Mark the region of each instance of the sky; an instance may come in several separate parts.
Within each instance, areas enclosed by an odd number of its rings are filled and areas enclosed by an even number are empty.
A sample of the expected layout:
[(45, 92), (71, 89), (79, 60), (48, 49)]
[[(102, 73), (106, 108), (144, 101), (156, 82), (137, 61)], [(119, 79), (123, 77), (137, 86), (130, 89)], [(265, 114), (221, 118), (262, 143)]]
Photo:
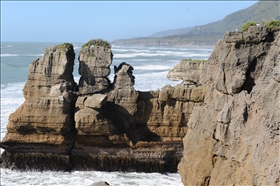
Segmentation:
[(123, 39), (148, 36), (156, 32), (174, 29), (198, 26), (223, 19), (227, 15), (236, 11), (247, 8), (258, 1), (36, 1), (1, 1), (1, 41), (39, 42), (86, 42), (91, 39), (103, 39), (111, 42), (118, 39)]

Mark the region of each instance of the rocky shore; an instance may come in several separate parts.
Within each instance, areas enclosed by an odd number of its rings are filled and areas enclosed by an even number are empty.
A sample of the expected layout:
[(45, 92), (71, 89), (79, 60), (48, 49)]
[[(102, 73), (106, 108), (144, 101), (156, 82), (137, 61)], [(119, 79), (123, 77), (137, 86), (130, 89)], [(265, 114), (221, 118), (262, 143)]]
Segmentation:
[(2, 155), (3, 167), (22, 170), (57, 170), (70, 171), (71, 169), (82, 170), (127, 171), (156, 172), (177, 172), (177, 165), (182, 157), (183, 145), (182, 140), (187, 131), (187, 122), (194, 106), (203, 104), (205, 92), (204, 87), (196, 88), (180, 85), (175, 87), (167, 86), (161, 91), (140, 92), (134, 89), (133, 67), (125, 62), (114, 68), (115, 77), (113, 82), (109, 81), (110, 68), (113, 58), (110, 44), (103, 40), (91, 40), (83, 45), (78, 58), (80, 63), (79, 67), (80, 81), (75, 83), (72, 75), (75, 56), (72, 44), (66, 43), (56, 46), (46, 48), (43, 57), (35, 60), (30, 64), (28, 79), (23, 90), (25, 101), (15, 112), (10, 115), (6, 134), (0, 145), (5, 151)]
[(280, 183), (279, 173), (280, 83), (280, 29), (269, 30), (263, 26), (253, 26), (246, 32), (229, 32), (217, 43), (213, 52), (207, 61), (183, 60), (167, 73), (170, 80), (184, 80), (175, 87), (165, 86), (159, 91), (140, 92), (134, 89), (133, 67), (125, 62), (114, 68), (115, 77), (113, 82), (109, 81), (110, 68), (113, 58), (110, 44), (103, 40), (91, 40), (83, 45), (79, 55), (79, 72), (81, 76), (79, 82), (75, 83), (72, 75), (75, 56), (72, 44), (67, 43), (47, 48), (42, 58), (34, 60), (30, 65), (28, 79), (23, 90), (25, 101), (9, 118), (6, 135), (0, 145), (5, 150), (2, 156), (2, 167), (23, 170), (59, 170), (68, 171), (72, 169), (81, 170), (158, 172), (179, 172), (185, 185), (276, 185)]
[[(182, 180), (185, 185), (280, 185), (280, 136), (279, 136), (280, 124), (280, 30), (268, 31), (266, 27), (262, 26), (253, 26), (246, 32), (229, 32), (217, 43), (213, 52), (205, 64), (199, 64), (195, 66), (188, 66), (189, 71), (203, 72), (203, 75), (199, 75), (192, 77), (187, 73), (185, 69), (181, 72), (181, 77), (205, 86), (207, 91), (203, 104), (194, 108), (187, 124), (188, 131), (183, 140), (184, 146), (183, 157), (180, 162), (178, 167)], [(176, 67), (170, 73), (175, 75), (180, 75), (180, 68)]]

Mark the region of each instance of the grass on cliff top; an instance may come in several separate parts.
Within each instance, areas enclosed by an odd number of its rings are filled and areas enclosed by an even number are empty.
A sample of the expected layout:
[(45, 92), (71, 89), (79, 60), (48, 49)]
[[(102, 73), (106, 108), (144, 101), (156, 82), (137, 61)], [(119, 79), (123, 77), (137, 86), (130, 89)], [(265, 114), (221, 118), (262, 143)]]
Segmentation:
[(111, 46), (109, 42), (105, 40), (101, 39), (94, 39), (92, 40), (91, 40), (86, 43), (82, 46), (82, 48), (87, 47), (93, 45), (98, 46), (102, 46), (106, 48), (111, 48)]
[[(279, 29), (280, 27), (280, 20), (271, 20), (270, 22), (264, 21), (262, 23), (268, 30), (270, 32), (275, 29)], [(249, 21), (250, 22), (248, 22), (241, 27), (241, 31), (244, 32), (248, 31), (248, 29), (252, 26), (256, 26), (257, 24), (257, 23)]]
[(206, 60), (201, 60), (189, 58), (190, 59), (183, 59), (180, 61), (187, 62), (193, 62), (191, 63), (203, 62), (204, 63), (208, 61)]
[(273, 20), (267, 23), (265, 22), (262, 23), (267, 27), (268, 31), (270, 31), (270, 32), (275, 29), (279, 29), (280, 27), (280, 20)]
[(73, 49), (73, 45), (69, 43), (62, 43), (64, 44), (57, 45), (57, 49)]

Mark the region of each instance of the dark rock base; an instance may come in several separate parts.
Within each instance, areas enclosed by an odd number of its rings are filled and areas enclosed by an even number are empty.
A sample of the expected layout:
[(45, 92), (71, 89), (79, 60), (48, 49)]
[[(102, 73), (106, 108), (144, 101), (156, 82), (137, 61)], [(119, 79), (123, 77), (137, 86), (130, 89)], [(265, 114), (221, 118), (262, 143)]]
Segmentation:
[(67, 171), (69, 172), (73, 170), (86, 171), (105, 171), (110, 172), (114, 171), (129, 172), (157, 172), (161, 173), (172, 172), (177, 172), (177, 166), (179, 162), (181, 157), (173, 157), (165, 160), (159, 159), (152, 159), (138, 160), (132, 157), (128, 157), (118, 156), (110, 157), (110, 155), (62, 155), (39, 153), (10, 153), (5, 150), (2, 154), (2, 161), (1, 168), (8, 168), (13, 170), (28, 171)]

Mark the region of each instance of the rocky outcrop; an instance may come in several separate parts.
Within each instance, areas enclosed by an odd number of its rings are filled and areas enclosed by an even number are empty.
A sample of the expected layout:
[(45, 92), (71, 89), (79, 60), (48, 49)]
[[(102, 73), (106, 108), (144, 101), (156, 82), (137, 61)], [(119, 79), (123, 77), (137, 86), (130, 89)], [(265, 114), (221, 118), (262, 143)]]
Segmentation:
[(196, 85), (196, 84), (200, 85), (204, 83), (206, 70), (207, 70), (206, 61), (200, 60), (193, 60), (189, 59), (191, 60), (183, 60), (181, 61), (170, 70), (167, 75), (168, 79), (169, 79), (172, 81), (176, 81), (183, 80), (184, 84), (192, 85)]
[(73, 137), (74, 126), (73, 119), (74, 113), (73, 104), (75, 100), (75, 95), (72, 93), (76, 87), (72, 74), (75, 56), (72, 44), (65, 43), (54, 47), (50, 47), (46, 49), (43, 58), (34, 60), (29, 66), (28, 69), (29, 70), (28, 79), (23, 89), (25, 101), (15, 112), (10, 115), (7, 130), (8, 131), (3, 140), (3, 147), (9, 152), (38, 152), (62, 154), (67, 154), (73, 144)]
[(90, 94), (98, 92), (105, 90), (109, 87), (110, 83), (108, 77), (110, 74), (110, 66), (112, 62), (113, 55), (111, 49), (111, 45), (106, 41), (100, 39), (96, 40), (91, 40), (84, 44), (81, 49), (79, 56), (79, 63), (80, 61), (79, 69), (79, 73), (81, 77), (79, 81), (79, 90), (80, 94)]
[(187, 125), (188, 131), (183, 141), (184, 145), (183, 157), (178, 167), (182, 180), (185, 185), (279, 185), (280, 181), (279, 172), (279, 150), (280, 142), (279, 138), (280, 120), (279, 110), (280, 106), (280, 85), (278, 79), (279, 74), (280, 38), (280, 32), (276, 30), (269, 32), (262, 26), (256, 26), (250, 28), (248, 32), (231, 32), (226, 34), (224, 39), (217, 43), (213, 52), (206, 64), (207, 72), (204, 74), (207, 91), (203, 104), (194, 108)]
[(0, 144), (5, 151), (2, 155), (3, 167), (25, 170), (70, 170), (74, 167), (78, 170), (127, 171), (160, 172), (176, 172), (179, 160), (178, 168), (184, 185), (279, 185), (279, 159), (280, 97), (279, 93), (280, 65), (280, 30), (267, 31), (263, 26), (250, 27), (249, 32), (228, 32), (223, 39), (219, 41), (207, 62), (183, 60), (169, 72), (168, 77), (173, 80), (184, 80), (175, 87), (165, 86), (159, 91), (140, 92), (134, 89), (133, 67), (124, 62), (115, 68), (115, 77), (113, 83), (108, 80), (112, 55), (109, 43), (101, 40), (92, 40), (84, 45), (79, 56), (81, 78), (78, 86), (74, 83), (72, 75), (74, 57), (73, 46), (66, 44), (46, 49), (43, 58), (33, 61), (29, 68), (29, 77), (24, 89), (25, 102), (15, 113), (11, 114), (9, 123), (7, 126), (8, 132)]
[(115, 68), (115, 77), (113, 83), (108, 80), (112, 58), (111, 46), (108, 42), (101, 40), (91, 40), (82, 46), (79, 56), (80, 65), (78, 70), (81, 75), (78, 86), (74, 83), (72, 74), (74, 58), (73, 46), (68, 44), (59, 45), (46, 49), (44, 56), (40, 59), (35, 60), (29, 67), (29, 79), (25, 86), (24, 91), (26, 101), (15, 113), (11, 114), (10, 121), (7, 127), (9, 131), (0, 145), (6, 150), (3, 154), (4, 167), (23, 170), (69, 170), (73, 168), (80, 170), (129, 171), (160, 172), (176, 172), (178, 163), (182, 155), (183, 146), (182, 139), (187, 131), (187, 122), (194, 107), (203, 103), (206, 92), (204, 87), (181, 85), (175, 87), (167, 86), (161, 91), (140, 92), (134, 89), (133, 67), (124, 62)]

